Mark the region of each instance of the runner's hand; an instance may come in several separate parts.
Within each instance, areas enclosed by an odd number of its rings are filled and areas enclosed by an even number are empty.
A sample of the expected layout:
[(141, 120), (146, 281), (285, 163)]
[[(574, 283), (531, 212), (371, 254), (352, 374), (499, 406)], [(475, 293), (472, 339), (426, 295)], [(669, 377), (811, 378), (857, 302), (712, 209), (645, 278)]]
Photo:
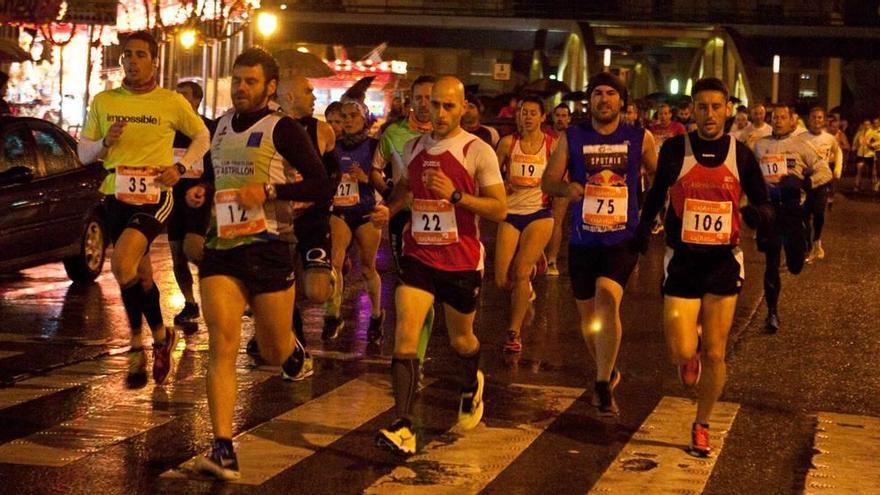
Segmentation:
[(362, 169), (359, 164), (355, 163), (350, 169), (349, 174), (356, 179), (359, 183), (363, 183), (365, 184), (369, 182), (369, 177)]
[(258, 207), (265, 203), (266, 199), (265, 190), (263, 184), (248, 184), (238, 189), (237, 203), (246, 209)]
[(199, 208), (205, 203), (206, 197), (206, 190), (205, 186), (201, 185), (196, 185), (187, 190), (186, 195), (186, 202), (189, 207), (194, 208)]
[(169, 187), (173, 186), (178, 182), (180, 178), (180, 174), (176, 166), (173, 165), (165, 168), (156, 180), (161, 184)]
[(117, 121), (112, 124), (109, 129), (107, 134), (103, 137), (103, 144), (107, 147), (111, 147), (116, 144), (119, 140), (121, 136), (126, 123), (122, 121)]
[(568, 199), (571, 201), (579, 201), (583, 199), (584, 195), (584, 186), (577, 182), (573, 181), (568, 183)]
[(424, 171), (422, 177), (426, 187), (432, 192), (441, 198), (448, 200), (455, 190), (455, 188), (451, 180), (440, 170), (429, 169)]
[(384, 227), (388, 224), (390, 216), (390, 212), (387, 206), (383, 205), (376, 205), (372, 212), (369, 216), (370, 221), (375, 228), (380, 229)]

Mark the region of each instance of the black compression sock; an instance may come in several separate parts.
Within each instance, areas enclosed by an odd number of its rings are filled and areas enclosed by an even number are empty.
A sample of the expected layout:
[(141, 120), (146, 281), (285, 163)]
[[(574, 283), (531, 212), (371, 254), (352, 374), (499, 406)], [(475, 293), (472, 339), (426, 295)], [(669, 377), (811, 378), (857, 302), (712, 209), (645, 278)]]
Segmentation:
[(144, 293), (143, 302), (143, 313), (150, 327), (154, 329), (164, 325), (160, 304), (160, 296), (158, 288), (154, 283), (150, 289)]
[(397, 417), (406, 419), (411, 421), (413, 405), (413, 399), (416, 393), (418, 385), (419, 375), (418, 369), (419, 363), (417, 356), (410, 356), (406, 357), (394, 357), (392, 360), (392, 386), (394, 391)]
[(293, 328), (297, 339), (304, 348), (306, 346), (306, 342), (304, 333), (303, 328), (303, 322), (300, 310), (294, 305), (293, 322)]
[(470, 356), (457, 356), (461, 359), (460, 378), (460, 384), (463, 391), (472, 391), (476, 390), (477, 384), (477, 372), (479, 368), (480, 354), (480, 348)]
[(142, 313), (144, 293), (139, 281), (136, 281), (127, 287), (121, 288), (121, 298), (129, 321), (132, 334), (137, 335), (141, 334), (142, 324)]

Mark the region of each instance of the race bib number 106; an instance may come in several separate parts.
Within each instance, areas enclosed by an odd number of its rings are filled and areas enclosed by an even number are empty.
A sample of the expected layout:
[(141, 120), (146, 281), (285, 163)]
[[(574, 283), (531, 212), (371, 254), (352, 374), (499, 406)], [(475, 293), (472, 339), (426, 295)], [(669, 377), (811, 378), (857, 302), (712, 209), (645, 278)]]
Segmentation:
[(732, 222), (732, 203), (728, 201), (719, 202), (685, 198), (681, 236), (683, 242), (695, 244), (710, 245), (730, 245)]

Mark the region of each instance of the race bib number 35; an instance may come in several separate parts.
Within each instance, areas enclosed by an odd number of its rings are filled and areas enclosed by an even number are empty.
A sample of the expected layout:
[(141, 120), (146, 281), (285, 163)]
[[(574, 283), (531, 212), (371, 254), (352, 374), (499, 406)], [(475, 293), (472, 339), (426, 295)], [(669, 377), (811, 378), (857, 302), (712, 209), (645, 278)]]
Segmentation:
[(721, 202), (700, 200), (687, 198), (684, 204), (681, 237), (683, 242), (694, 244), (711, 245), (730, 245), (732, 222), (732, 216), (733, 204), (728, 201)]
[(788, 172), (785, 155), (780, 154), (778, 155), (767, 155), (761, 158), (760, 166), (766, 181), (771, 184), (777, 184)]
[(246, 210), (237, 203), (237, 189), (225, 189), (216, 191), (215, 198), (215, 211), (217, 223), (218, 234), (220, 238), (228, 239), (261, 233), (267, 229), (264, 212), (262, 206)]
[(424, 245), (446, 245), (455, 243), (459, 240), (454, 206), (445, 200), (414, 199), (412, 204), (411, 231), (416, 243)]
[(611, 227), (626, 224), (627, 220), (628, 200), (628, 191), (627, 187), (587, 185), (585, 188), (582, 209), (584, 224), (599, 227)]
[(535, 155), (526, 155), (514, 155), (511, 157), (510, 174), (510, 183), (515, 186), (524, 187), (535, 187), (540, 186), (541, 180), (545, 167), (544, 161), (539, 157)]
[(115, 197), (120, 201), (131, 204), (156, 204), (159, 202), (161, 191), (159, 183), (156, 180), (159, 174), (159, 170), (154, 168), (138, 168), (121, 166), (116, 168)]
[(354, 206), (359, 203), (359, 185), (356, 179), (352, 176), (348, 174), (342, 174), (341, 179), (336, 191), (333, 202), (334, 206), (347, 207)]

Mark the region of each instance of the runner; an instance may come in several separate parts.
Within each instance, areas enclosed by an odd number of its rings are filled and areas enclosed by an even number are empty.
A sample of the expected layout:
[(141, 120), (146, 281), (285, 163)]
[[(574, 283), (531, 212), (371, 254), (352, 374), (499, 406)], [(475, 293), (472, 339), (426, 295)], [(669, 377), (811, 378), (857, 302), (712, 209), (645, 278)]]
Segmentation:
[[(740, 232), (740, 212), (750, 226), (767, 225), (774, 214), (768, 203), (767, 192), (759, 166), (750, 150), (725, 133), (723, 127), (727, 111), (728, 88), (717, 78), (703, 78), (693, 85), (697, 131), (667, 141), (660, 154), (656, 181), (647, 198), (638, 231), (638, 243), (641, 251), (646, 252), (653, 219), (670, 197), (666, 217), (666, 252), (664, 259), (664, 277), (661, 288), (664, 299), (664, 328), (669, 356), (679, 368), (680, 377), (686, 386), (697, 385), (697, 409), (688, 453), (703, 458), (710, 455), (709, 422), (712, 409), (723, 389), (726, 379), (725, 348), (744, 274), (742, 252), (738, 247)], [(744, 192), (751, 205), (740, 210), (740, 199)]]
[[(155, 76), (158, 63), (158, 45), (151, 34), (141, 31), (130, 34), (124, 42), (121, 60), (125, 76), (122, 87), (98, 93), (92, 102), (78, 147), (79, 158), (84, 164), (101, 160), (109, 172), (100, 189), (106, 196), (108, 228), (114, 247), (111, 262), (112, 272), (120, 287), (122, 299), (131, 329), (126, 385), (130, 388), (144, 387), (147, 383), (146, 356), (141, 339), (142, 319), (146, 319), (153, 336), (153, 380), (160, 385), (164, 383), (172, 367), (172, 353), (177, 341), (177, 332), (164, 326), (159, 291), (153, 279), (149, 247), (162, 230), (173, 207), (173, 195), (170, 189), (188, 169), (201, 160), (209, 146), (210, 136), (208, 129), (186, 100), (175, 92), (158, 87)], [(185, 153), (175, 161), (172, 152), (174, 133), (179, 130), (193, 140)]]
[(342, 130), (342, 123), (341, 104), (335, 100), (327, 106), (325, 110), (325, 119), (327, 124), (333, 129), (335, 137), (337, 140), (341, 138), (343, 133)]
[(541, 125), (545, 117), (543, 101), (536, 96), (525, 96), (520, 100), (519, 127), (522, 131), (504, 137), (498, 146), (497, 153), (507, 193), (508, 216), (497, 227), (494, 268), (496, 285), (503, 290), (511, 290), (510, 320), (504, 350), (515, 353), (522, 352), (521, 330), (529, 312), (533, 313), (535, 293), (531, 283), (534, 268), (540, 259), (553, 231), (553, 222), (549, 199), (541, 190), (541, 178), (558, 140), (542, 131)]
[(657, 122), (649, 125), (649, 129), (654, 137), (655, 148), (658, 153), (663, 143), (668, 139), (672, 137), (684, 134), (687, 132), (684, 125), (677, 121), (672, 121), (672, 112), (671, 107), (667, 104), (662, 104), (658, 107), (657, 114)]
[[(810, 110), (808, 121), (809, 132), (804, 135), (805, 140), (812, 145), (818, 155), (825, 158), (829, 165), (833, 164), (833, 179), (827, 183), (808, 190), (804, 207), (807, 238), (812, 242), (812, 247), (806, 260), (807, 264), (825, 257), (825, 252), (822, 245), (821, 236), (825, 220), (825, 209), (833, 193), (833, 180), (841, 177), (843, 162), (843, 155), (838, 145), (837, 138), (825, 131), (826, 121), (825, 109), (819, 107), (815, 107)], [(812, 236), (809, 235), (812, 229)]]
[[(190, 208), (186, 203), (186, 191), (201, 181), (205, 168), (205, 162), (210, 162), (210, 154), (206, 152), (203, 161), (196, 161), (191, 169), (187, 171), (173, 188), (174, 206), (168, 220), (167, 232), (175, 279), (185, 301), (183, 309), (174, 318), (174, 325), (184, 326), (184, 331), (191, 334), (198, 330), (196, 325), (188, 325), (194, 322), (200, 317), (199, 305), (195, 301), (193, 289), (193, 279), (189, 266), (190, 261), (197, 265), (202, 261), (205, 238), (211, 215), (211, 201), (207, 201), (198, 209)], [(178, 84), (176, 89), (187, 101), (196, 113), (203, 96), (203, 90), (196, 82), (185, 81)], [(175, 161), (180, 159), (186, 152), (191, 140), (181, 132), (176, 132), (173, 144)], [(201, 117), (209, 131), (213, 130), (213, 121), (202, 116)]]
[(479, 137), (485, 142), (494, 148), (498, 145), (500, 138), (498, 131), (491, 127), (483, 125), (480, 121), (482, 112), (484, 111), (484, 106), (476, 94), (471, 93), (466, 95), (467, 108), (462, 116), (462, 128), (471, 133)]
[[(619, 309), (625, 285), (638, 260), (638, 252), (631, 247), (638, 221), (638, 198), (640, 171), (642, 167), (653, 173), (656, 166), (656, 156), (653, 138), (644, 130), (621, 123), (620, 114), (626, 99), (626, 88), (618, 78), (608, 73), (600, 73), (591, 78), (587, 87), (591, 120), (569, 128), (558, 144), (542, 180), (542, 190), (557, 197), (568, 197), (572, 203), (572, 225), (568, 257), (571, 283), (580, 319), (580, 329), (596, 365), (595, 393), (592, 402), (602, 416), (615, 416), (619, 411), (612, 392), (620, 381), (620, 373), (615, 366), (622, 333)], [(563, 179), (567, 171), (570, 183)]]
[(835, 193), (837, 189), (837, 184), (839, 180), (846, 171), (850, 164), (852, 148), (849, 140), (847, 136), (840, 127), (841, 119), (830, 114), (828, 120), (827, 132), (836, 138), (838, 146), (842, 154), (843, 169), (842, 167), (840, 176), (832, 181), (830, 194), (828, 200), (828, 204), (827, 208), (829, 212), (833, 210), (834, 200)]
[(474, 333), (473, 325), (480, 292), (483, 266), (483, 247), (479, 239), (478, 216), (497, 223), (504, 219), (506, 212), (505, 192), (496, 157), (491, 147), (475, 136), (460, 128), (460, 119), (465, 107), (464, 88), (460, 80), (444, 76), (433, 85), (431, 99), (432, 132), (406, 143), (404, 159), (407, 166), (396, 183), (388, 208), (379, 207), (372, 220), (378, 224), (387, 223), (390, 214), (399, 212), (408, 197), (412, 197), (412, 214), (405, 230), (404, 255), (401, 261), (401, 284), (396, 288), (395, 299), (397, 312), (394, 354), (391, 368), (397, 418), (389, 427), (378, 430), (376, 445), (403, 455), (415, 454), (417, 442), (413, 426), (413, 401), (418, 382), (418, 351), (420, 329), (435, 299), (443, 304), (450, 343), (460, 360), (459, 376), (461, 391), (457, 428), (468, 431), (479, 424), (483, 413), (484, 375), (479, 369), (480, 343)]
[(696, 129), (696, 123), (693, 114), (693, 100), (689, 97), (684, 97), (678, 104), (676, 112), (675, 120), (683, 125), (688, 133)]
[(831, 181), (832, 173), (825, 158), (819, 156), (806, 140), (806, 134), (793, 135), (796, 123), (790, 105), (780, 104), (774, 107), (772, 115), (773, 134), (763, 138), (755, 144), (754, 151), (770, 189), (771, 202), (775, 209), (775, 226), (757, 232), (758, 249), (765, 254), (764, 292), (768, 310), (765, 327), (770, 334), (779, 330), (778, 303), (781, 286), (779, 271), (782, 250), (785, 249), (785, 263), (790, 273), (797, 275), (802, 270), (808, 245), (808, 240), (804, 224), (804, 191), (810, 191)]
[[(381, 279), (376, 269), (376, 258), (382, 235), (381, 229), (375, 227), (369, 220), (376, 204), (375, 186), (384, 187), (384, 180), (380, 170), (369, 168), (379, 141), (367, 135), (367, 107), (354, 100), (345, 100), (341, 106), (343, 121), (343, 136), (337, 144), (335, 151), (340, 164), (341, 180), (337, 187), (333, 203), (333, 213), (330, 220), (332, 245), (332, 260), (337, 282), (334, 290), (339, 294), (333, 298), (341, 302), (344, 282), (342, 270), (346, 255), (352, 240), (356, 242), (360, 259), (361, 275), (364, 280), (371, 303), (371, 315), (367, 335), (368, 342), (376, 343), (381, 339), (385, 314), (381, 307)], [(327, 310), (336, 312), (326, 314), (325, 321), (340, 320), (341, 304)]]
[(639, 111), (638, 106), (634, 103), (627, 103), (624, 114), (623, 119), (625, 123), (634, 127), (641, 127), (641, 123), (639, 120)]
[(749, 116), (747, 108), (743, 106), (738, 106), (736, 112), (732, 128), (729, 132), (737, 141), (744, 142), (746, 137), (746, 129), (749, 123)]
[[(204, 259), (200, 267), (201, 297), (210, 338), (207, 383), (208, 401), (214, 438), (210, 455), (198, 458), (195, 468), (223, 480), (239, 478), (239, 469), (232, 442), (233, 422), (237, 391), (235, 365), (240, 341), (241, 317), (247, 303), (253, 309), (256, 335), (262, 357), (272, 365), (282, 365), (282, 374), (289, 376), (299, 372), (302, 356), (289, 325), (293, 315), (294, 296), (293, 225), (293, 200), (327, 202), (333, 188), (304, 128), (285, 114), (268, 109), (269, 98), (277, 89), (279, 65), (269, 53), (259, 48), (248, 48), (233, 63), (231, 89), (234, 109), (219, 118), (211, 149), (216, 189), (214, 218), (209, 230)], [(200, 206), (199, 196), (205, 193), (202, 185), (188, 191), (187, 200), (192, 207)], [(301, 174), (302, 180), (294, 183), (294, 173)]]
[(766, 109), (764, 105), (760, 103), (754, 103), (749, 108), (749, 114), (750, 122), (742, 134), (743, 141), (749, 148), (754, 149), (755, 142), (764, 137), (769, 136), (772, 132), (771, 126), (765, 122), (766, 114)]
[[(569, 204), (568, 198), (562, 197), (551, 197), (551, 209), (554, 222), (552, 233), (548, 244), (547, 253), (547, 264), (546, 275), (551, 276), (559, 276), (559, 272), (557, 259), (561, 246), (563, 238), (563, 228), (568, 210)], [(553, 115), (553, 128), (556, 133), (563, 135), (571, 124), (571, 113), (566, 103), (561, 103), (554, 108)]]

